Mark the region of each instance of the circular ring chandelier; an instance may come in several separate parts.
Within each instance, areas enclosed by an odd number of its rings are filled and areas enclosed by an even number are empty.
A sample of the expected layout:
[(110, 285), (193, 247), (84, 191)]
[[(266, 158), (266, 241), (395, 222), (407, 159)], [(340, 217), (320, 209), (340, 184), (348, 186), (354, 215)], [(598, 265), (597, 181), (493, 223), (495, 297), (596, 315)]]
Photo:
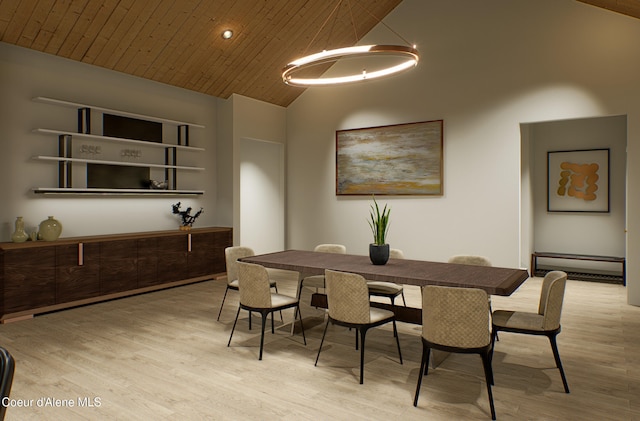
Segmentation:
[[(363, 45), (329, 50), (303, 57), (292, 62), (285, 66), (282, 73), (283, 82), (292, 86), (304, 87), (333, 85), (356, 82), (374, 79), (398, 73), (416, 66), (419, 60), (419, 53), (415, 47), (395, 45)], [(336, 62), (341, 59), (371, 57), (373, 56), (396, 56), (400, 59), (399, 63), (369, 72), (363, 70), (362, 72), (332, 77), (323, 77), (295, 78), (295, 74), (310, 67), (332, 62)]]

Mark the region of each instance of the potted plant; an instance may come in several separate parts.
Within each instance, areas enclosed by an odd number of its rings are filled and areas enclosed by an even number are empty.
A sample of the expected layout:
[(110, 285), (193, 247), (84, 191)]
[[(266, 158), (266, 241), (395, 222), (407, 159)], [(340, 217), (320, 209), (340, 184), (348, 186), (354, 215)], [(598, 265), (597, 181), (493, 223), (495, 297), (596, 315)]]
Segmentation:
[(389, 227), (389, 220), (390, 210), (385, 203), (385, 205), (381, 212), (374, 196), (373, 199), (373, 205), (371, 205), (369, 224), (373, 234), (374, 242), (370, 244), (369, 249), (370, 259), (374, 265), (382, 265), (386, 264), (389, 258), (389, 244), (386, 243), (386, 237)]

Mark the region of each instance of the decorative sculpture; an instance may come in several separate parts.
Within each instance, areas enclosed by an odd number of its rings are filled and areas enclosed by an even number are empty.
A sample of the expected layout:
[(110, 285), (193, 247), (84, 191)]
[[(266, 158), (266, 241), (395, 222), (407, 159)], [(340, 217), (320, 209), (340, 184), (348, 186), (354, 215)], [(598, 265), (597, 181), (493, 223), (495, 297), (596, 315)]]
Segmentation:
[(186, 230), (190, 229), (195, 221), (203, 212), (203, 207), (193, 215), (191, 215), (192, 207), (188, 207), (184, 212), (180, 210), (181, 206), (181, 202), (172, 205), (172, 213), (180, 215), (182, 222), (181, 229)]

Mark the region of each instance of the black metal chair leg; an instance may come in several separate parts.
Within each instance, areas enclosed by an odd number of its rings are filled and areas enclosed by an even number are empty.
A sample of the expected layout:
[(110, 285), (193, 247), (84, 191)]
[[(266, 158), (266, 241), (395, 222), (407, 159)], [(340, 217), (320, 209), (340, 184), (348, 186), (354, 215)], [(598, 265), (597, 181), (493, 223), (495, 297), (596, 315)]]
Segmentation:
[(227, 293), (229, 289), (227, 285), (225, 291), (222, 302), (220, 308), (219, 313), (217, 317), (217, 320), (218, 322), (221, 315), (222, 310), (226, 299)]
[[(305, 346), (307, 345), (306, 340), (304, 328), (303, 324), (302, 317), (299, 307), (299, 303), (298, 306), (296, 308), (297, 312), (300, 316), (300, 321), (301, 329)], [(294, 324), (295, 322), (295, 317), (293, 322)]]
[(317, 364), (322, 347), (324, 341), (328, 326), (330, 321), (328, 320), (327, 320), (323, 334), (320, 345), (319, 347), (317, 357), (314, 366), (317, 366)]
[(361, 345), (360, 366), (360, 384), (363, 384), (364, 369), (364, 365), (365, 343), (365, 338), (367, 330), (368, 329), (365, 328), (361, 329), (357, 329), (360, 330), (361, 340), (362, 344)]
[(563, 368), (558, 351), (556, 338), (556, 334), (548, 336), (550, 341), (555, 360), (557, 368), (559, 369), (564, 387), (565, 393), (570, 393), (568, 385)]
[(429, 349), (423, 343), (423, 348), (421, 361), (420, 370), (418, 376), (417, 384), (416, 389), (413, 406), (416, 407), (418, 403), (419, 395), (420, 390), (422, 381), (423, 373), (425, 373), (426, 375), (425, 368), (428, 364), (427, 364), (429, 353)]
[(493, 376), (490, 358), (489, 354), (489, 350), (486, 352), (481, 354), (482, 359), (484, 368), (488, 394), (492, 419), (492, 420), (496, 420), (495, 410), (492, 392)]
[(401, 351), (399, 340), (396, 323), (395, 318), (393, 321), (393, 326), (394, 336), (396, 340), (399, 356), (400, 364), (403, 364), (403, 360), (402, 356)]
[(228, 343), (227, 347), (228, 346), (229, 347), (236, 325), (239, 315), (241, 309), (239, 305), (236, 316), (232, 329)]
[(497, 337), (497, 331), (495, 327), (492, 328), (491, 337), (491, 344), (490, 357), (490, 361), (492, 362), (495, 345), (495, 341)]
[(273, 335), (275, 333), (274, 326), (274, 312), (271, 312), (271, 329)]
[[(390, 299), (392, 308), (392, 312), (394, 313), (395, 316), (395, 296), (391, 296), (389, 297)], [(397, 337), (397, 332), (395, 328), (394, 329), (394, 337)], [(405, 306), (406, 308), (406, 303)]]
[(427, 348), (427, 363), (424, 368), (424, 371), (423, 375), (426, 376), (428, 375), (429, 365), (428, 363), (431, 351), (431, 349), (429, 348)]
[(261, 315), (261, 339), (260, 343), (259, 360), (262, 360), (263, 349), (264, 341), (264, 336), (266, 324), (266, 320), (268, 315), (266, 312), (262, 312)]
[[(280, 314), (281, 322), (283, 322), (283, 317), (282, 312), (280, 309)], [(277, 285), (274, 285), (275, 292), (278, 293)], [(274, 316), (272, 312), (272, 314), (272, 319)]]

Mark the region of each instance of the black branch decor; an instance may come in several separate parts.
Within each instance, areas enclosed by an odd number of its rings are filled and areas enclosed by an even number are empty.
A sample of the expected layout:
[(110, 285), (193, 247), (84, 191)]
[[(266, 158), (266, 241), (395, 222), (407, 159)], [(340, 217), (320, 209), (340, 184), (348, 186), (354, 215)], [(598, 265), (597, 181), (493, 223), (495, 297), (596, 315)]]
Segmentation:
[(203, 208), (201, 208), (193, 215), (191, 215), (192, 207), (188, 207), (186, 210), (182, 211), (180, 210), (181, 206), (181, 202), (172, 205), (172, 213), (180, 216), (183, 227), (191, 227), (195, 221), (203, 212)]

